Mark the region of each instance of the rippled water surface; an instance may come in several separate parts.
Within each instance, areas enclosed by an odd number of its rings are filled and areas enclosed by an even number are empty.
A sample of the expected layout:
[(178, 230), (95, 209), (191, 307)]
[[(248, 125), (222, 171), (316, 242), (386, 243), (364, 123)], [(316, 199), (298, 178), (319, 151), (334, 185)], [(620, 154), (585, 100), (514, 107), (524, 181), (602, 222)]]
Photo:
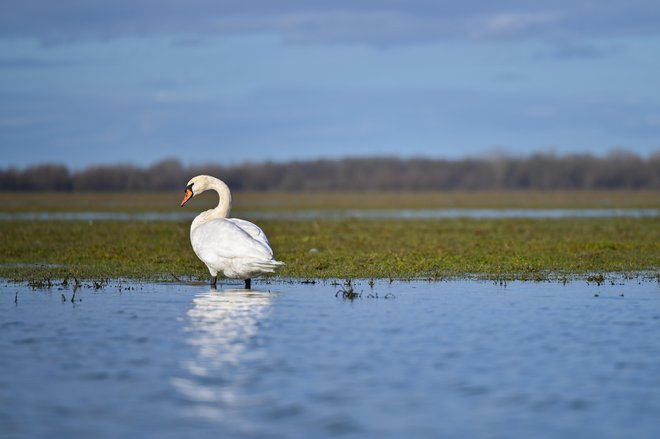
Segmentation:
[(648, 281), (596, 286), (583, 283), (509, 283), (506, 287), (486, 282), (460, 281), (433, 283), (377, 283), (372, 290), (366, 282), (356, 285), (363, 296), (352, 301), (334, 297), (338, 286), (319, 284), (256, 283), (252, 293), (228, 288), (213, 293), (204, 285), (167, 284), (114, 285), (98, 291), (79, 289), (72, 304), (72, 290), (37, 290), (3, 283), (0, 289), (0, 437), (117, 438), (121, 437), (306, 438), (339, 437), (382, 438), (436, 438), (440, 437), (547, 438), (655, 438), (660, 430), (660, 286)]

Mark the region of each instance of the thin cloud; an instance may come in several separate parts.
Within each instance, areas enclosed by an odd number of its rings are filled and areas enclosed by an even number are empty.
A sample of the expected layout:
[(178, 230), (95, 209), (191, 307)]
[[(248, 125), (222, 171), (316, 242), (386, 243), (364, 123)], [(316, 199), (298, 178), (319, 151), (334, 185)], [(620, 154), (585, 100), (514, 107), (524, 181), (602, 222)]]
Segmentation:
[(396, 1), (375, 0), (358, 2), (343, 0), (321, 3), (298, 0), (279, 1), (251, 0), (240, 2), (221, 0), (160, 1), (156, 0), (118, 0), (110, 2), (83, 2), (68, 0), (54, 2), (46, 0), (16, 0), (5, 3), (0, 20), (0, 38), (24, 37), (62, 43), (83, 39), (100, 39), (131, 36), (158, 35), (187, 35), (190, 42), (204, 35), (240, 35), (262, 33), (278, 35), (286, 41), (329, 44), (346, 43), (377, 45), (421, 43), (446, 40), (503, 39), (576, 40), (592, 38), (660, 34), (660, 8), (656, 0), (625, 2), (618, 0), (602, 0), (597, 5), (587, 0), (561, 1), (542, 0), (535, 2), (516, 0), (507, 2), (506, 6), (486, 0), (475, 0), (462, 2)]
[(47, 60), (32, 58), (7, 58), (3, 59), (0, 59), (0, 69), (47, 69), (64, 66), (71, 65), (71, 62), (60, 60)]
[(545, 58), (570, 61), (573, 60), (588, 60), (599, 59), (617, 55), (624, 52), (624, 48), (611, 46), (601, 47), (595, 44), (583, 43), (561, 43), (554, 46), (549, 50), (537, 53), (538, 58)]
[(503, 12), (494, 14), (486, 17), (482, 20), (477, 21), (474, 27), (476, 30), (476, 35), (482, 37), (501, 37), (524, 34), (532, 32), (538, 32), (540, 27), (549, 26), (560, 26), (561, 14), (557, 12), (549, 11), (547, 12)]

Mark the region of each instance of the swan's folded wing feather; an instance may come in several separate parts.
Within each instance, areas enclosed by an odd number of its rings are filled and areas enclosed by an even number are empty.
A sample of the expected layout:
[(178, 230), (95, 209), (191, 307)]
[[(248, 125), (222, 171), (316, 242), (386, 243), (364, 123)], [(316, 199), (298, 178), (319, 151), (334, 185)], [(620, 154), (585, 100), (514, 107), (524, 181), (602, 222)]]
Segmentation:
[(207, 264), (219, 258), (241, 258), (267, 260), (272, 259), (272, 251), (270, 247), (255, 239), (243, 229), (232, 222), (225, 219), (216, 219), (203, 224), (193, 230), (191, 237), (192, 246), (198, 256)]
[[(260, 227), (248, 221), (242, 219), (236, 218), (228, 218), (227, 221), (231, 222), (240, 228), (247, 233), (254, 239), (264, 244), (266, 248), (270, 250), (270, 244), (268, 239), (266, 235)], [(272, 257), (272, 250), (271, 255)]]

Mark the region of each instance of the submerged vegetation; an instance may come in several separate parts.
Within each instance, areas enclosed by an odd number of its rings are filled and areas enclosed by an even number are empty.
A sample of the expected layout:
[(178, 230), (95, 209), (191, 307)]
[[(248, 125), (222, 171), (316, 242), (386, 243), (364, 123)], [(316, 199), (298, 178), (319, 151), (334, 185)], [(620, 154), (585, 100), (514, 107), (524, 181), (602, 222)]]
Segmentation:
[[(597, 273), (655, 271), (660, 267), (660, 229), (657, 218), (584, 218), (547, 220), (517, 219), (472, 220), (466, 219), (422, 220), (263, 221), (259, 223), (269, 237), (277, 258), (288, 263), (278, 275), (287, 278), (311, 279), (328, 278), (380, 278), (389, 279), (424, 278), (436, 279), (473, 276), (491, 279), (556, 279), (593, 276)], [(0, 277), (32, 283), (97, 281), (110, 278), (145, 280), (207, 280), (208, 272), (189, 247), (189, 223), (173, 222), (60, 221), (38, 222), (1, 221), (0, 226)]]

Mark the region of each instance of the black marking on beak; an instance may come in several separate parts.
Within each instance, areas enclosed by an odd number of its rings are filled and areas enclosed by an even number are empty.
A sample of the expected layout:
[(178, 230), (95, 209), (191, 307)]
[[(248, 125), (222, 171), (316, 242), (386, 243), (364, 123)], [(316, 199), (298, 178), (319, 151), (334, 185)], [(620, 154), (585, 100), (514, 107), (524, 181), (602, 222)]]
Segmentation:
[(192, 188), (193, 184), (191, 184), (187, 186), (185, 190), (185, 196), (182, 202), (181, 203), (181, 207), (183, 207), (194, 195)]

